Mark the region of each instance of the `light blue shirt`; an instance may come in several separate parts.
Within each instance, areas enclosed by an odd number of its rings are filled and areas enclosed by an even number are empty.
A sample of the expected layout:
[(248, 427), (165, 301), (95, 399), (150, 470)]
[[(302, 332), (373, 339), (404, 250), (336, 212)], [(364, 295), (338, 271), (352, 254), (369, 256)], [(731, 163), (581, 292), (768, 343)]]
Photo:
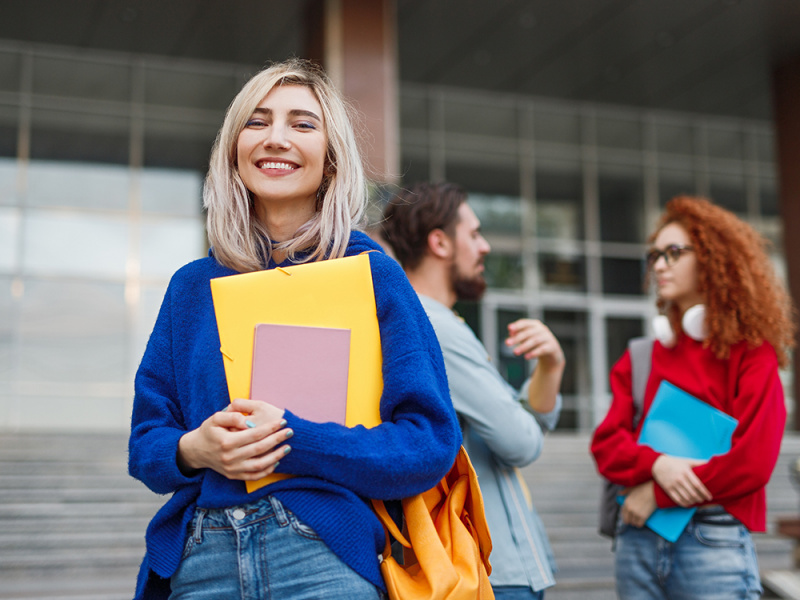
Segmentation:
[(492, 569), (490, 580), (493, 586), (530, 586), (535, 592), (554, 585), (555, 563), (543, 524), (531, 503), (527, 489), (518, 469), (532, 462), (540, 455), (545, 431), (555, 428), (561, 409), (561, 398), (559, 394), (554, 410), (548, 413), (538, 413), (530, 409), (527, 403), (527, 382), (519, 393), (502, 378), (488, 356), (484, 346), (465, 322), (446, 306), (426, 296), (418, 296), (434, 328), (443, 353), (452, 401), (461, 423), (465, 446), (478, 476), (493, 546), (490, 558)]

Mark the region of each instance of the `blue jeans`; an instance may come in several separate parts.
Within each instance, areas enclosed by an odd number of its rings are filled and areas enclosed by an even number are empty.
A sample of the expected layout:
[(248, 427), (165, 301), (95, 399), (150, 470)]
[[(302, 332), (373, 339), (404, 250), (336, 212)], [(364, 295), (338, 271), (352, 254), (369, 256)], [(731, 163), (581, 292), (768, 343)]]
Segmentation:
[(670, 543), (647, 528), (619, 525), (615, 544), (616, 548), (615, 574), (618, 595), (621, 600), (723, 600), (760, 598), (762, 592), (755, 549), (749, 531), (738, 521), (723, 511), (698, 511), (676, 542)]
[(266, 600), (270, 599), (303, 600), (333, 599), (338, 600), (382, 600), (385, 595), (334, 555), (312, 529), (303, 524), (275, 498), (267, 497), (251, 504), (216, 510), (197, 509), (189, 530), (183, 556), (178, 569), (171, 579), (171, 600)]
[(529, 586), (493, 586), (493, 591), (495, 596), (495, 600), (543, 600), (544, 596), (544, 591), (534, 592)]

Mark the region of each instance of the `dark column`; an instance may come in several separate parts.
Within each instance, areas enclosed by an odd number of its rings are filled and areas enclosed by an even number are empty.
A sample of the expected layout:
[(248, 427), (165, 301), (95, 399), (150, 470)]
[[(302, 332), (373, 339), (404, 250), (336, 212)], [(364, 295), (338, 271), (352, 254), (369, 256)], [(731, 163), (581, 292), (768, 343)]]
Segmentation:
[(396, 9), (394, 0), (322, 0), (311, 5), (314, 15), (308, 21), (310, 28), (307, 45), (307, 56), (321, 63), (337, 86), (362, 114), (364, 121), (362, 129), (358, 131), (368, 171), (367, 176), (374, 181), (390, 183), (396, 181), (399, 170), (399, 125), (396, 23)]
[[(800, 236), (796, 234), (800, 229), (800, 57), (777, 65), (773, 73), (773, 86), (777, 151), (777, 162), (779, 174), (780, 202), (784, 234), (784, 244), (790, 292), (796, 306), (800, 307)], [(800, 411), (797, 406), (800, 399), (800, 347), (794, 352), (794, 429), (800, 431)]]

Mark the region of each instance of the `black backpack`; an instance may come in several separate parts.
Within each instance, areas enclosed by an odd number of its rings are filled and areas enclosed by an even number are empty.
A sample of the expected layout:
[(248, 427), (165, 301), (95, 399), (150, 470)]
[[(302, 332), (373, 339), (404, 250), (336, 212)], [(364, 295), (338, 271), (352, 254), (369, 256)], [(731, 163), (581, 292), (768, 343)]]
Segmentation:
[[(650, 337), (638, 337), (630, 340), (628, 346), (632, 367), (632, 394), (634, 407), (633, 430), (635, 430), (642, 415), (645, 390), (650, 373), (652, 350), (654, 339)], [(615, 536), (620, 506), (617, 501), (617, 497), (624, 487), (603, 479), (599, 516), (599, 533), (613, 539)]]

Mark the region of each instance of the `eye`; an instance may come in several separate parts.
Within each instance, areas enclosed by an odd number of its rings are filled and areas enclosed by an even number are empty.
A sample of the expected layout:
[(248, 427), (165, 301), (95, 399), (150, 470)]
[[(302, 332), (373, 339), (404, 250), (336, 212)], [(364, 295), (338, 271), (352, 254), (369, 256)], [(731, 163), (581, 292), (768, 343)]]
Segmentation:
[(267, 125), (264, 119), (257, 117), (253, 117), (247, 121), (245, 127), (248, 128), (263, 127)]
[(301, 121), (303, 122), (299, 122), (294, 126), (298, 128), (299, 129), (314, 130), (318, 129), (316, 125), (310, 122), (306, 121)]
[(681, 246), (675, 245), (671, 245), (666, 248), (664, 252), (669, 260), (670, 264), (676, 262), (681, 256), (683, 249)]
[(661, 254), (661, 252), (657, 250), (653, 249), (646, 254), (646, 261), (647, 265), (652, 267), (657, 261)]

